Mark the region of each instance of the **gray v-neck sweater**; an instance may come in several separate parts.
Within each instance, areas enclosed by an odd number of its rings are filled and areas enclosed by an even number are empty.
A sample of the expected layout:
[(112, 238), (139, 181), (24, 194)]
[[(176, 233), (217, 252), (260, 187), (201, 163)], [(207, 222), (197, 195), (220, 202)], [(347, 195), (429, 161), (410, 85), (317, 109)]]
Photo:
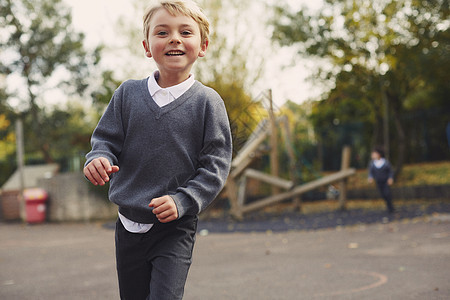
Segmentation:
[(223, 187), (230, 169), (232, 150), (231, 132), (225, 107), (222, 98), (213, 90), (196, 81), (193, 86), (180, 97), (166, 106), (160, 107), (154, 102), (147, 88), (147, 79), (126, 81), (116, 90), (106, 110), (93, 133), (91, 140), (92, 150), (86, 156), (87, 160), (86, 165), (95, 158), (106, 157), (112, 164), (120, 166), (120, 171), (111, 176), (109, 195), (109, 200), (118, 205), (120, 213), (132, 221), (143, 223), (153, 223), (158, 222), (148, 205), (153, 198), (169, 195), (174, 199), (180, 218), (185, 215), (196, 215), (209, 205)]

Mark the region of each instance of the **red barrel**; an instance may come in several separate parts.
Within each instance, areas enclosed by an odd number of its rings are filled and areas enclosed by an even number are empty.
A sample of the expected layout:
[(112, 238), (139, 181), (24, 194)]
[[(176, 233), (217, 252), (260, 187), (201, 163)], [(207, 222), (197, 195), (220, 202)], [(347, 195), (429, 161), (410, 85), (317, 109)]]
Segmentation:
[(48, 195), (46, 191), (42, 189), (38, 188), (33, 188), (29, 189), (25, 189), (23, 194), (25, 203), (26, 219), (26, 223), (43, 223), (46, 219), (46, 203), (48, 199)]

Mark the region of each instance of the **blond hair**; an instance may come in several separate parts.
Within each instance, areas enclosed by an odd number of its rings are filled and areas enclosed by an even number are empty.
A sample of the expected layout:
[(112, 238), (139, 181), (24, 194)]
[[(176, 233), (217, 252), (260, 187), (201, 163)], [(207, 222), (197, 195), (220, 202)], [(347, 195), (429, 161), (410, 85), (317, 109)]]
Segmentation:
[(209, 22), (207, 18), (199, 6), (194, 1), (190, 0), (158, 0), (147, 8), (143, 18), (143, 31), (146, 43), (148, 43), (148, 39), (150, 23), (151, 19), (156, 12), (157, 11), (162, 8), (166, 9), (172, 16), (181, 15), (191, 17), (199, 26), (202, 44), (208, 40), (209, 32)]

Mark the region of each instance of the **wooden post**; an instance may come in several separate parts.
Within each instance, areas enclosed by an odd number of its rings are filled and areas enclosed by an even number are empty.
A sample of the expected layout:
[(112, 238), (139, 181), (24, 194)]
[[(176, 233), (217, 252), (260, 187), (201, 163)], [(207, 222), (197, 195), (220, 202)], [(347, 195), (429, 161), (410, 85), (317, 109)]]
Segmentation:
[(291, 180), (295, 181), (296, 174), (296, 159), (294, 147), (292, 141), (291, 132), (290, 130), (288, 118), (284, 115), (280, 120), (283, 124), (285, 136), (284, 138), (285, 140), (285, 144), (287, 152), (290, 162), (290, 166), (289, 170), (290, 172)]
[(284, 189), (287, 190), (291, 189), (294, 185), (295, 184), (291, 181), (290, 181), (277, 177), (252, 169), (249, 168), (244, 172), (244, 176), (247, 177), (253, 178), (270, 184), (270, 185), (279, 187)]
[(242, 208), (245, 204), (246, 193), (247, 177), (244, 175), (239, 179), (237, 188), (238, 188), (237, 192), (238, 208)]
[[(294, 184), (295, 185), (299, 184), (299, 177), (298, 179), (296, 175), (297, 169), (296, 158), (294, 148), (292, 141), (291, 133), (287, 116), (283, 116), (283, 117), (282, 121), (284, 125), (285, 141), (286, 148), (288, 153), (290, 166), (289, 169), (291, 180)], [(294, 206), (296, 210), (301, 211), (301, 196), (296, 196), (293, 200)]]
[[(270, 143), (270, 157), (271, 175), (275, 177), (279, 177), (279, 171), (278, 148), (278, 141), (276, 121), (273, 108), (273, 102), (272, 91), (270, 88), (268, 91), (268, 96), (270, 104), (269, 113), (270, 126), (271, 130)], [(280, 189), (276, 186), (272, 186), (272, 195), (276, 195), (276, 194), (280, 193)]]
[(230, 202), (231, 210), (231, 214), (237, 219), (242, 219), (242, 209), (243, 205), (240, 201), (239, 197), (242, 197), (242, 194), (239, 194), (239, 190), (238, 181), (240, 176), (255, 158), (258, 148), (264, 141), (267, 137), (270, 129), (269, 126), (265, 125), (265, 122), (261, 122), (252, 134), (252, 139), (246, 143), (246, 144), (235, 157), (232, 162), (232, 169), (226, 183), (226, 190), (228, 198)]
[(25, 188), (24, 169), (24, 147), (23, 128), (23, 124), (21, 119), (16, 120), (16, 143), (17, 151), (16, 149), (17, 162), (19, 177), (19, 196), (20, 210), (20, 214), (22, 221), (26, 222), (25, 206), (25, 202), (23, 194)]
[(241, 220), (242, 218), (242, 209), (241, 211), (242, 206), (240, 204), (239, 206), (238, 191), (238, 185), (237, 187), (236, 179), (230, 176), (229, 175), (226, 185), (226, 190), (228, 198), (230, 202), (231, 210), (231, 215), (237, 219)]
[[(347, 194), (347, 184), (348, 178), (344, 178), (339, 184), (339, 209), (341, 210), (345, 210), (346, 208)], [(349, 169), (350, 168), (351, 156), (351, 147), (349, 146), (344, 146), (342, 150), (341, 171), (344, 171)]]
[(233, 159), (232, 164), (233, 169), (230, 176), (236, 178), (248, 167), (255, 157), (257, 152), (258, 147), (263, 143), (267, 136), (269, 130), (264, 131), (258, 136), (244, 149), (239, 152), (237, 156)]
[(340, 181), (344, 178), (354, 175), (356, 171), (350, 168), (349, 169), (332, 174), (301, 185), (296, 187), (289, 191), (276, 195), (274, 195), (246, 205), (241, 208), (240, 212), (241, 214), (260, 209), (269, 205), (280, 202), (286, 199), (293, 198), (311, 190)]

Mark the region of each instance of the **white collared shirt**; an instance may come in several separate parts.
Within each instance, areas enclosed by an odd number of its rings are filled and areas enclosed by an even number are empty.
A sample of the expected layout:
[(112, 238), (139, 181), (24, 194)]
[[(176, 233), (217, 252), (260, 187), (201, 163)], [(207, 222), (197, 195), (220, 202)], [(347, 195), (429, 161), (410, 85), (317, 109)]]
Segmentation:
[(195, 83), (194, 74), (190, 74), (189, 78), (182, 82), (174, 86), (163, 88), (158, 85), (157, 80), (159, 77), (159, 71), (155, 71), (152, 76), (148, 77), (148, 86), (149, 92), (152, 97), (158, 106), (162, 107), (169, 104), (182, 95)]
[[(193, 74), (190, 74), (189, 78), (181, 83), (167, 88), (162, 88), (158, 85), (157, 80), (159, 76), (159, 72), (157, 69), (148, 79), (148, 88), (149, 92), (156, 104), (160, 107), (166, 106), (181, 96), (195, 83), (195, 79)], [(126, 230), (133, 233), (146, 233), (152, 228), (153, 224), (146, 224), (138, 223), (128, 219), (119, 212), (119, 218), (123, 225)]]
[(378, 169), (379, 169), (384, 165), (386, 161), (385, 158), (381, 158), (377, 160), (374, 160), (374, 166)]

